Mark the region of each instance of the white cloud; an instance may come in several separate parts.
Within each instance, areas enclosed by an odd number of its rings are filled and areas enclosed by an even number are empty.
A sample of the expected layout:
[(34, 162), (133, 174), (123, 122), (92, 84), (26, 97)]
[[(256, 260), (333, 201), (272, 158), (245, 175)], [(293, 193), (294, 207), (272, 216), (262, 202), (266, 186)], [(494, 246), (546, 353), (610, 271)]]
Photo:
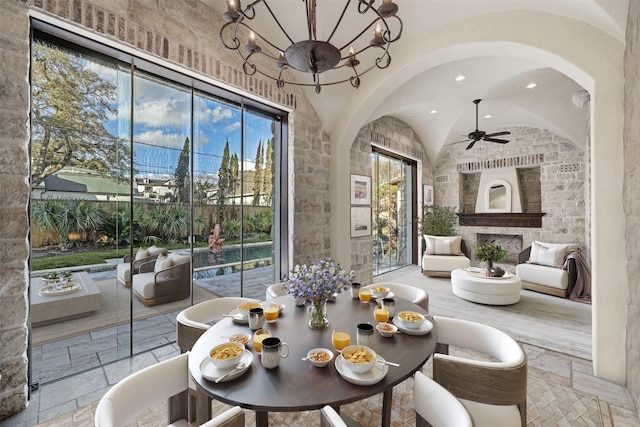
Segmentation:
[(177, 148), (181, 149), (183, 147), (186, 136), (179, 134), (165, 134), (163, 130), (154, 130), (152, 131), (146, 131), (135, 135), (134, 139), (137, 142), (163, 147)]

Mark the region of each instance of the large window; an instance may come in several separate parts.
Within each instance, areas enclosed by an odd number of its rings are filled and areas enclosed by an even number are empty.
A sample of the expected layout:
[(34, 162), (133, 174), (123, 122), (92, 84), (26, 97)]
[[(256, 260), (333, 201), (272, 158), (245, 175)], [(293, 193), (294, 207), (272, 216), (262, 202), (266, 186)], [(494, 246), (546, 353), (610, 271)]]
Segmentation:
[[(57, 367), (55, 374), (47, 370), (47, 352), (35, 351), (33, 375), (42, 383), (175, 340), (175, 314), (189, 304), (220, 296), (247, 296), (263, 300), (267, 286), (280, 280), (281, 270), (286, 272), (286, 218), (280, 217), (288, 211), (280, 194), (286, 194), (286, 176), (280, 173), (286, 151), (286, 114), (198, 80), (36, 22), (32, 48), (31, 235), (31, 266), (32, 344), (40, 349), (48, 343), (86, 335), (88, 340), (101, 336), (94, 355), (82, 366)], [(71, 279), (58, 282), (44, 279), (59, 276), (70, 271)], [(64, 310), (55, 304), (59, 299), (72, 308)]]

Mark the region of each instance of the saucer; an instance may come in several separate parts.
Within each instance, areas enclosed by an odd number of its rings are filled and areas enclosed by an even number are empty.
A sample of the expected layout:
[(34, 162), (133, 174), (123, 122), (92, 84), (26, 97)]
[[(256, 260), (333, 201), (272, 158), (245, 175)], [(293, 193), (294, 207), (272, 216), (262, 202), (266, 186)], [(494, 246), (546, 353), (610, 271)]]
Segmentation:
[(69, 282), (66, 284), (61, 286), (60, 289), (57, 289), (55, 284), (47, 285), (49, 286), (44, 287), (39, 291), (40, 295), (47, 296), (57, 296), (64, 295), (76, 292), (80, 289), (80, 284), (73, 282)]
[(248, 324), (248, 316), (244, 316), (239, 309), (235, 308), (237, 309), (232, 310), (229, 314), (231, 317), (233, 322), (241, 324)]
[[(204, 378), (210, 381), (214, 381), (219, 377), (226, 373), (236, 368), (234, 367), (220, 369), (213, 365), (209, 356), (206, 356), (202, 361), (199, 366), (201, 374)], [(241, 357), (240, 361), (247, 364), (245, 368), (228, 376), (219, 382), (224, 382), (232, 380), (240, 376), (250, 368), (254, 357), (250, 350), (245, 349)]]
[[(335, 360), (335, 365), (336, 369), (342, 378), (351, 383), (357, 385), (370, 385), (375, 384), (382, 380), (387, 374), (389, 367), (383, 363), (375, 363), (371, 370), (363, 374), (355, 373), (345, 366), (344, 359), (340, 353)], [(379, 354), (377, 359), (384, 360)]]
[(393, 317), (392, 323), (397, 326), (400, 331), (409, 335), (424, 335), (429, 333), (433, 329), (433, 324), (427, 319), (425, 319), (421, 326), (416, 329), (409, 329), (404, 327), (398, 319), (397, 317)]

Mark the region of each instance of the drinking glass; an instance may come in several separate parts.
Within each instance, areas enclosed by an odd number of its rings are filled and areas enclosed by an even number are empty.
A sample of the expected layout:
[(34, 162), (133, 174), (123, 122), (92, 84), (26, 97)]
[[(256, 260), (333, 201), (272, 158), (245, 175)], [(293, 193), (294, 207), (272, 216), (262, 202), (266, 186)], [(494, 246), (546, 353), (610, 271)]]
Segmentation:
[(389, 308), (383, 305), (377, 305), (374, 310), (374, 316), (375, 320), (379, 323), (384, 323), (388, 321), (389, 317)]
[(361, 302), (369, 302), (371, 298), (371, 290), (369, 289), (360, 289), (359, 294), (359, 298)]
[(275, 304), (271, 304), (264, 308), (264, 315), (265, 319), (269, 322), (274, 322), (278, 318), (280, 310), (279, 306)]
[(332, 331), (332, 343), (334, 347), (337, 351), (341, 351), (344, 348), (350, 344), (350, 335), (349, 330), (337, 329)]
[(259, 353), (261, 352), (262, 348), (262, 340), (266, 338), (271, 336), (271, 331), (267, 329), (259, 329), (254, 332), (252, 343), (255, 351)]

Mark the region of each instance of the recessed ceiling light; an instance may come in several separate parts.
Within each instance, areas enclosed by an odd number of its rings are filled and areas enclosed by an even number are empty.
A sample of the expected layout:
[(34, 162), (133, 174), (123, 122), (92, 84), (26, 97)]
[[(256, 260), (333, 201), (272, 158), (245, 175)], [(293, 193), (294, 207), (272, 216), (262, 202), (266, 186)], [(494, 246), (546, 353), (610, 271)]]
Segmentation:
[(492, 116), (491, 114), (488, 114), (484, 116), (485, 119), (489, 119), (493, 117)]
[(528, 89), (532, 89), (536, 87), (537, 85), (537, 83), (532, 82), (530, 83), (525, 87)]
[(459, 82), (464, 80), (466, 77), (463, 75), (458, 75), (455, 79), (455, 81)]
[(431, 114), (437, 114), (438, 112), (439, 111), (434, 109), (428, 112)]

